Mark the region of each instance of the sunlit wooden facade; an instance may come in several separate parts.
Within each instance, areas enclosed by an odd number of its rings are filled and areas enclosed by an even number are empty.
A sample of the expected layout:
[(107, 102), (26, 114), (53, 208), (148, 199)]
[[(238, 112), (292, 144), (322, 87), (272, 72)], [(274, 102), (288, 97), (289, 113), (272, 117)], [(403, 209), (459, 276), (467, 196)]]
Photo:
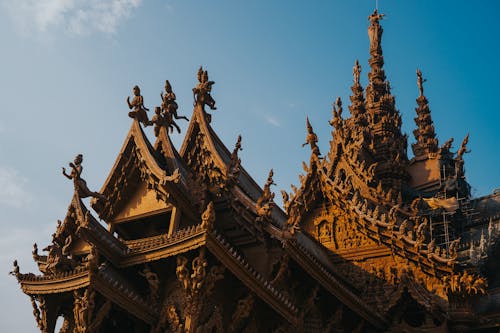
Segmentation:
[[(407, 158), (407, 137), (401, 131), (401, 119), (383, 69), (381, 15), (375, 11), (369, 18), (370, 51), (368, 84), (364, 89), (360, 82), (361, 67), (356, 60), (348, 117), (343, 116), (341, 99), (334, 102), (330, 150), (321, 155), (312, 125), (308, 121), (306, 142), (311, 148), (311, 156), (291, 193), (282, 191), (283, 209), (274, 203), (273, 170), (261, 188), (244, 168), (238, 155), (242, 138), (229, 150), (210, 126), (224, 110), (208, 113), (206, 108), (215, 109), (208, 73), (200, 68), (197, 85), (193, 90), (195, 104), (181, 149), (177, 151), (169, 136), (179, 119), (175, 97), (167, 80), (161, 107), (155, 108), (155, 116), (149, 121), (137, 86), (133, 100), (129, 102), (132, 125), (100, 192), (90, 192), (81, 176), (82, 156), (70, 165), (75, 188), (66, 216), (58, 225), (45, 255), (39, 254), (36, 244), (32, 254), (42, 274), (22, 273), (16, 261), (12, 273), (33, 305), (33, 314), (41, 332), (53, 333), (58, 317), (63, 317), (61, 332), (478, 332), (497, 332), (500, 321), (499, 241), (500, 193), (473, 199), (465, 177), (463, 156), (467, 151), (467, 136), (456, 153), (452, 151), (451, 140), (439, 146), (423, 84), (422, 73), (417, 70), (418, 95), (412, 159)], [(144, 132), (153, 125), (156, 141), (151, 144)], [(80, 200), (89, 195), (94, 213)]]

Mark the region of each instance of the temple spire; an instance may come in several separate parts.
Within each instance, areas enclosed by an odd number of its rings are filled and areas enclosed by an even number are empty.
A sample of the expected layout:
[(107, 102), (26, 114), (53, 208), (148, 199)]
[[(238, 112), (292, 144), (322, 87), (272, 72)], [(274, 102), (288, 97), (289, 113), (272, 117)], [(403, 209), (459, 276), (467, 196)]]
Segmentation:
[(435, 131), (427, 99), (424, 94), (424, 89), (423, 84), (427, 80), (423, 78), (422, 73), (418, 68), (416, 71), (417, 79), (417, 83), (419, 91), (419, 97), (416, 99), (418, 107), (416, 109), (417, 116), (414, 120), (418, 128), (413, 131), (416, 141), (416, 143), (412, 144), (412, 149), (415, 156), (422, 156), (430, 153), (434, 153), (438, 151), (438, 141), (436, 138)]
[(370, 43), (370, 56), (369, 60), (370, 70), (368, 77), (369, 82), (366, 88), (365, 106), (368, 139), (370, 143), (370, 154), (377, 165), (375, 169), (375, 178), (382, 182), (384, 189), (400, 190), (408, 177), (405, 170), (407, 161), (407, 137), (401, 133), (401, 116), (395, 106), (395, 99), (390, 90), (390, 85), (386, 78), (383, 68), (384, 62), (381, 44), (383, 29), (380, 22), (384, 15), (379, 13), (376, 8), (368, 18), (370, 22), (368, 29), (368, 35)]
[(363, 88), (360, 83), (361, 66), (356, 58), (355, 64), (353, 68), (353, 84), (351, 88), (352, 94), (350, 97), (351, 103), (349, 107), (351, 114), (353, 119), (356, 124), (362, 123), (365, 115), (365, 108), (364, 104), (365, 102), (363, 94)]
[(370, 22), (368, 29), (368, 34), (370, 42), (370, 57), (369, 62), (371, 69), (368, 75), (369, 81), (369, 85), (367, 88), (367, 98), (368, 102), (378, 102), (382, 96), (388, 93), (387, 89), (387, 85), (385, 81), (386, 77), (383, 68), (384, 63), (381, 42), (383, 29), (379, 21), (383, 18), (384, 14), (379, 14), (376, 8), (373, 13), (368, 18)]

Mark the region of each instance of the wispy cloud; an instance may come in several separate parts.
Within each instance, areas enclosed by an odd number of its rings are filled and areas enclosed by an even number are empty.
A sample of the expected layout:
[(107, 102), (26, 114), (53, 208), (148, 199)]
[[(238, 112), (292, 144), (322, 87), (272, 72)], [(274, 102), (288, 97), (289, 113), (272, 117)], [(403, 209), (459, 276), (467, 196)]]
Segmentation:
[(0, 192), (0, 206), (4, 205), (17, 208), (21, 207), (27, 203), (31, 200), (31, 196), (25, 188), (26, 182), (27, 184), (27, 179), (21, 176), (16, 170), (9, 168), (0, 166), (0, 188), (2, 189)]
[(122, 21), (130, 17), (133, 10), (140, 6), (142, 0), (19, 0), (13, 1), (3, 0), (3, 4), (17, 28), (22, 34), (41, 33), (45, 33), (53, 31), (63, 31), (71, 35), (86, 35), (97, 32), (108, 34), (114, 34)]
[(277, 119), (270, 115), (265, 115), (265, 120), (270, 124), (276, 127), (281, 127), (281, 125), (279, 121)]

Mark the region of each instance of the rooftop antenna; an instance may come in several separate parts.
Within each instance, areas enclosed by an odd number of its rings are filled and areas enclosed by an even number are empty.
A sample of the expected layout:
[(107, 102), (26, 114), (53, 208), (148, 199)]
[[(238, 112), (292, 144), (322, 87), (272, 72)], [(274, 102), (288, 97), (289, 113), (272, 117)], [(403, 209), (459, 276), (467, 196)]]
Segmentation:
[(375, 0), (375, 8), (378, 12), (378, 0)]

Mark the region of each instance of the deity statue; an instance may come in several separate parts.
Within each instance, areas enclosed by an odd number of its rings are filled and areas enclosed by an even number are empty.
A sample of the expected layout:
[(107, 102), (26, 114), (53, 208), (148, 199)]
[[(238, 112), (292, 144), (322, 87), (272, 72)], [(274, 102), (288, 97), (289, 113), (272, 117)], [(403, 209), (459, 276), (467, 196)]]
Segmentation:
[(176, 273), (177, 277), (181, 284), (184, 290), (186, 290), (189, 288), (190, 278), (189, 269), (187, 268), (188, 260), (188, 259), (182, 256), (178, 256), (177, 259), (177, 264)]
[(421, 96), (425, 95), (424, 94), (424, 92), (423, 83), (427, 81), (428, 80), (424, 79), (423, 80), (422, 73), (419, 68), (418, 70), (417, 68), (416, 72), (417, 78), (417, 84), (419, 89), (420, 95)]
[(354, 84), (358, 84), (360, 83), (360, 79), (361, 67), (358, 60), (356, 58), (355, 64), (353, 68), (353, 78)]
[(85, 198), (90, 196), (95, 198), (104, 199), (103, 195), (97, 192), (94, 192), (88, 189), (87, 185), (85, 180), (81, 178), (81, 174), (83, 170), (83, 168), (81, 164), (83, 160), (83, 154), (79, 154), (74, 158), (74, 163), (70, 162), (69, 165), (72, 169), (71, 173), (69, 175), (66, 173), (66, 169), (62, 166), (62, 174), (66, 177), (74, 182), (74, 189), (78, 194), (80, 198)]
[(171, 114), (173, 118), (178, 119), (183, 119), (187, 121), (189, 121), (188, 117), (183, 116), (179, 116), (177, 113), (178, 105), (176, 102), (176, 96), (172, 89), (171, 83), (167, 80), (166, 79), (165, 88), (165, 94), (161, 93), (160, 95), (162, 100), (161, 110), (165, 113)]
[(306, 142), (302, 144), (302, 148), (308, 144), (310, 145), (312, 152), (312, 154), (318, 156), (320, 155), (320, 151), (318, 146), (317, 145), (318, 139), (316, 134), (315, 134), (311, 125), (308, 118), (306, 118), (306, 124), (308, 133), (306, 137)]
[(370, 21), (370, 25), (368, 29), (368, 33), (370, 41), (370, 51), (379, 50), (380, 48), (381, 37), (383, 30), (379, 23), (379, 19), (380, 20), (383, 18), (384, 14), (379, 14), (376, 8), (374, 11), (368, 18)]
[(140, 94), (140, 89), (137, 85), (133, 87), (133, 92), (134, 96), (131, 102), (129, 97), (127, 97), (127, 102), (128, 106), (132, 111), (128, 113), (129, 117), (137, 119), (140, 122), (146, 127), (152, 124), (151, 123), (148, 118), (146, 111), (149, 111), (149, 109), (145, 108), (143, 98)]
[(216, 82), (212, 81), (209, 81), (208, 76), (208, 71), (203, 71), (203, 67), (200, 67), (197, 74), (197, 78), (199, 82), (195, 88), (193, 88), (193, 96), (195, 105), (200, 105), (204, 110), (204, 106), (207, 105), (213, 110), (216, 110), (215, 104), (215, 100), (212, 98), (211, 94), (212, 85)]

